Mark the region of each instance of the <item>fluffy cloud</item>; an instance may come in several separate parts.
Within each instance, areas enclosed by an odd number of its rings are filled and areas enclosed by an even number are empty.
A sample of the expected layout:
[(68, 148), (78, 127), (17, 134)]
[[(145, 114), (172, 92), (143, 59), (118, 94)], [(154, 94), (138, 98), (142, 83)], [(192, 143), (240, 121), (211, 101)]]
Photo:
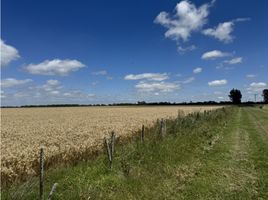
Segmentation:
[(3, 79), (1, 80), (1, 84), (0, 84), (2, 88), (8, 88), (22, 85), (26, 84), (30, 82), (32, 82), (32, 80), (30, 79), (19, 80), (12, 78), (6, 78), (8, 79)]
[(5, 42), (1, 39), (0, 43), (1, 45), (1, 67), (3, 66), (7, 66), (10, 62), (19, 58), (20, 56), (18, 50), (12, 46), (5, 44)]
[(102, 71), (98, 71), (92, 72), (92, 75), (107, 75), (107, 71), (105, 70), (100, 70)]
[(83, 92), (79, 90), (68, 90), (64, 89), (64, 88), (60, 81), (52, 79), (48, 80), (47, 79), (46, 83), (40, 86), (37, 86), (29, 88), (34, 94), (36, 98), (37, 97), (39, 98), (46, 97), (44, 96), (55, 98), (56, 96), (58, 100), (67, 100), (71, 98), (73, 99), (77, 99), (90, 98), (96, 96), (93, 94), (88, 94)]
[(209, 8), (214, 1), (213, 0), (211, 4), (204, 4), (197, 8), (196, 6), (189, 1), (185, 0), (182, 1), (176, 5), (175, 10), (175, 14), (171, 17), (169, 13), (163, 11), (159, 13), (154, 22), (159, 24), (168, 29), (165, 33), (165, 37), (170, 38), (177, 41), (181, 40), (183, 41), (187, 41), (193, 31), (197, 31), (201, 29), (207, 22), (207, 18), (209, 14)]
[(88, 103), (88, 101), (95, 99), (95, 95), (79, 90), (72, 90), (64, 88), (60, 81), (52, 79), (51, 80), (47, 80), (44, 84), (38, 85), (31, 84), (30, 86), (25, 85), (21, 85), (21, 87), (11, 88), (6, 88), (5, 92), (1, 92), (2, 100), (2, 105), (12, 105), (47, 104), (53, 104), (76, 103)]
[(193, 73), (197, 74), (202, 72), (202, 68), (198, 67), (199, 68), (195, 68), (193, 71)]
[(255, 82), (251, 83), (247, 89), (249, 92), (260, 92), (267, 87), (267, 84), (264, 82)]
[(126, 80), (140, 80), (144, 79), (152, 81), (161, 81), (165, 80), (169, 78), (167, 74), (168, 73), (144, 73), (142, 74), (135, 74), (137, 75), (131, 74), (127, 75), (123, 78)]
[(180, 89), (180, 85), (174, 83), (164, 82), (139, 82), (135, 87), (137, 88), (139, 92), (153, 92), (157, 93), (162, 92), (171, 92), (175, 90)]
[(245, 21), (250, 19), (248, 18), (238, 18), (238, 19), (222, 23), (219, 23), (217, 27), (206, 29), (202, 32), (204, 35), (211, 36), (225, 43), (227, 43), (232, 42), (234, 38), (231, 34), (233, 32), (235, 23), (236, 22)]
[(231, 33), (233, 30), (234, 23), (232, 22), (226, 22), (218, 24), (218, 26), (214, 28), (205, 29), (203, 32), (204, 35), (212, 36), (226, 43), (228, 43), (232, 41), (233, 40), (233, 36), (231, 36)]
[(219, 58), (231, 56), (231, 54), (226, 52), (224, 52), (217, 50), (212, 50), (214, 51), (205, 52), (202, 56), (201, 58), (207, 60), (211, 60)]
[(226, 85), (227, 84), (227, 80), (223, 79), (221, 80), (216, 80), (209, 82), (208, 81), (208, 85), (214, 87), (215, 86), (219, 86)]
[(235, 57), (237, 58), (233, 58), (229, 60), (224, 61), (224, 63), (230, 64), (231, 65), (235, 64), (242, 63), (243, 59), (242, 57)]
[(47, 93), (52, 95), (56, 95), (60, 93), (60, 91), (63, 87), (58, 80), (47, 80), (46, 84), (43, 85), (39, 88), (45, 92), (47, 92)]
[(37, 64), (31, 64), (27, 66), (26, 65), (26, 69), (29, 73), (33, 74), (46, 75), (58, 75), (63, 76), (67, 75), (71, 72), (79, 70), (79, 69), (84, 67), (86, 66), (82, 63), (76, 60), (71, 60), (67, 59), (65, 60), (56, 59), (52, 60), (46, 60), (41, 63)]

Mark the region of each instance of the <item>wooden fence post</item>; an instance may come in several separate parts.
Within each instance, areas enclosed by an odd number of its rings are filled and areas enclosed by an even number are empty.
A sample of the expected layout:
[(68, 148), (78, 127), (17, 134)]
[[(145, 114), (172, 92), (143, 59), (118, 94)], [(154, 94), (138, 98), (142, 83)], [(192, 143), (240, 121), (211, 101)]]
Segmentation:
[(141, 135), (141, 142), (144, 142), (144, 132), (145, 128), (143, 124), (142, 126)]
[(115, 135), (114, 131), (112, 131), (111, 140), (111, 156), (113, 160), (115, 146)]
[(166, 136), (167, 132), (167, 120), (164, 120), (164, 133)]
[(163, 138), (164, 133), (163, 132), (163, 125), (164, 127), (163, 117), (160, 122), (160, 134)]
[(48, 200), (51, 200), (52, 198), (53, 193), (56, 191), (56, 186), (57, 188), (58, 183), (54, 183), (50, 192), (48, 196)]
[(165, 120), (162, 118), (160, 122), (160, 135), (163, 137), (166, 133), (166, 120)]
[(39, 192), (40, 196), (40, 200), (43, 200), (44, 198), (44, 149), (45, 148), (41, 147), (40, 152), (40, 172), (39, 176), (40, 180), (40, 189), (39, 187), (40, 191)]
[(105, 141), (107, 152), (107, 153), (109, 164), (110, 170), (112, 166), (112, 159), (110, 146), (107, 138), (104, 139)]

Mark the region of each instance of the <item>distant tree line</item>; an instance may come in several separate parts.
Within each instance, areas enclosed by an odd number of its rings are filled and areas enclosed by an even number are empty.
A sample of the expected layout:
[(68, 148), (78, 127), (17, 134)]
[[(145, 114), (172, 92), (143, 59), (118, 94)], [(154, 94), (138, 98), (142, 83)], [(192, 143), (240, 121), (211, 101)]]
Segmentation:
[[(146, 102), (142, 104), (136, 103), (123, 103), (103, 104), (59, 104), (39, 105), (32, 105), (12, 106), (1, 106), (1, 108), (29, 108), (48, 107), (82, 107), (101, 106), (146, 106), (159, 106), (164, 105), (168, 106), (181, 105), (190, 105), (194, 106), (194, 105), (198, 106), (207, 105), (229, 105), (234, 104), (230, 101), (222, 101), (218, 102), (212, 101), (205, 101), (203, 102), (184, 102), (180, 103), (172, 102)], [(246, 105), (259, 104), (263, 104), (263, 102), (259, 102), (247, 101), (240, 104)]]
[[(233, 104), (241, 104), (242, 94), (240, 90), (236, 89), (233, 88), (230, 92), (230, 94), (228, 95), (230, 99)], [(263, 100), (263, 102), (249, 102), (252, 103), (268, 103), (268, 89), (264, 89), (262, 92)], [(243, 102), (246, 103), (250, 103), (248, 102)]]
[(122, 103), (102, 104), (58, 104), (38, 105), (32, 105), (12, 106), (1, 106), (1, 108), (26, 108), (45, 107), (79, 107), (100, 106), (141, 106), (145, 105), (148, 106), (173, 105), (223, 105), (240, 104), (247, 105), (268, 103), (268, 89), (264, 89), (262, 93), (263, 98), (263, 102), (255, 102), (253, 101), (241, 102), (242, 96), (242, 94), (240, 90), (236, 89), (232, 89), (229, 95), (230, 101), (223, 101), (217, 102), (213, 101), (191, 102), (193, 101), (187, 102), (179, 102), (181, 103), (175, 102), (153, 102), (139, 101), (136, 103)]

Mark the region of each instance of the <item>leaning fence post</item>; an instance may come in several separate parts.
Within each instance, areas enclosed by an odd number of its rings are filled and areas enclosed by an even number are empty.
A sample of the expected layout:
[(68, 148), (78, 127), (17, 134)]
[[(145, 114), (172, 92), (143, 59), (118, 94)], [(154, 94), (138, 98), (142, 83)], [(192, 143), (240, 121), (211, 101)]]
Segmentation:
[(45, 148), (41, 147), (40, 152), (40, 178), (39, 176), (40, 180), (40, 200), (43, 200), (44, 198), (44, 149)]
[(112, 131), (111, 140), (111, 157), (113, 160), (115, 146), (115, 135), (114, 131)]
[(164, 133), (166, 136), (167, 132), (167, 120), (164, 120)]
[(166, 120), (165, 120), (162, 118), (160, 122), (160, 135), (163, 137), (166, 133)]
[(51, 200), (52, 198), (53, 193), (56, 191), (56, 186), (57, 188), (58, 183), (54, 183), (50, 192), (48, 196), (48, 200)]
[(144, 142), (144, 128), (145, 130), (144, 125), (142, 125), (141, 136), (141, 141)]
[(112, 162), (111, 151), (109, 143), (107, 139), (107, 138), (104, 139), (105, 141), (107, 152), (109, 164), (110, 169), (112, 166)]
[(163, 117), (160, 122), (160, 135), (163, 136), (164, 134), (164, 124)]

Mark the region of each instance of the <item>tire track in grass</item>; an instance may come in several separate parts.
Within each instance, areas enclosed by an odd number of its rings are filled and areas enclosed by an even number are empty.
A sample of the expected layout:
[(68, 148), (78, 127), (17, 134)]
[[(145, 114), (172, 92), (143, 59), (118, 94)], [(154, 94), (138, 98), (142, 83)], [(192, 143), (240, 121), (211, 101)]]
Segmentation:
[[(265, 114), (268, 114), (268, 109), (263, 109), (265, 108), (260, 109), (258, 108), (259, 111)], [(255, 108), (256, 108), (256, 107), (255, 106)]]
[(261, 112), (267, 114), (268, 114), (268, 109), (260, 109)]
[(231, 134), (230, 141), (230, 159), (228, 160), (229, 166), (225, 169), (223, 171), (228, 179), (229, 185), (226, 189), (229, 194), (229, 198), (235, 198), (233, 199), (242, 198), (253, 198), (257, 194), (256, 187), (256, 183), (257, 175), (254, 169), (254, 163), (250, 160), (249, 155), (250, 143), (249, 138), (249, 134), (240, 123), (243, 121), (242, 109), (240, 107), (239, 109), (236, 126), (236, 130)]
[[(256, 184), (257, 174), (254, 168), (254, 163), (250, 159), (249, 155), (250, 145), (250, 140), (248, 131), (240, 124), (244, 121), (243, 115), (241, 109), (239, 109), (239, 120), (237, 128), (232, 137), (233, 142), (232, 143), (231, 153), (232, 159), (229, 160), (231, 167), (226, 171), (230, 171), (228, 175), (234, 176), (230, 178), (230, 189), (229, 187), (230, 192), (234, 193), (234, 197), (240, 197), (238, 194), (240, 193), (245, 195), (244, 198), (250, 197), (250, 198), (254, 197), (257, 193)], [(251, 194), (245, 192), (249, 189), (251, 190)]]
[(249, 110), (251, 110), (251, 113), (258, 113), (257, 118), (261, 119), (262, 121), (266, 121), (267, 123), (268, 117), (268, 112), (265, 111), (260, 109), (253, 108)]
[(257, 109), (244, 109), (244, 117), (245, 119), (243, 125), (248, 131), (250, 134), (250, 140), (252, 144), (252, 148), (250, 150), (250, 157), (251, 159), (254, 163), (258, 178), (256, 183), (257, 187), (257, 197), (254, 199), (268, 199), (268, 147), (267, 143), (268, 139), (267, 135), (266, 136), (264, 132), (265, 130), (267, 134), (268, 127), (267, 125), (266, 125), (268, 121), (263, 118), (263, 117)]
[(262, 138), (264, 142), (268, 145), (268, 120), (264, 118), (268, 115), (263, 116), (260, 112), (259, 110), (255, 109), (251, 109), (247, 111), (247, 113), (249, 116), (252, 122), (259, 134)]
[(195, 198), (200, 199), (254, 199), (257, 193), (256, 188), (256, 178), (257, 176), (252, 162), (249, 157), (250, 141), (248, 132), (240, 126), (242, 118), (241, 112), (241, 108), (237, 111), (228, 127), (229, 126), (222, 136), (223, 138), (208, 155), (203, 168), (201, 168), (199, 173), (190, 184), (188, 184), (183, 193), (183, 199), (191, 199)]

